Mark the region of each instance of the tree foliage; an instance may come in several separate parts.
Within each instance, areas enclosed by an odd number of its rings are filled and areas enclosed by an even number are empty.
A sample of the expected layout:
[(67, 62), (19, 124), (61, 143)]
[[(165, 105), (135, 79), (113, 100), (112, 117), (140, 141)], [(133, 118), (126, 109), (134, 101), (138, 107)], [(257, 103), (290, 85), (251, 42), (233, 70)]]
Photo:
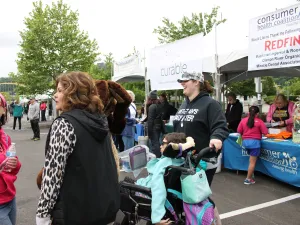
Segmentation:
[(12, 74), (12, 78), (17, 82), (24, 85), (18, 88), (20, 93), (29, 94), (43, 93), (52, 87), (54, 79), (61, 73), (69, 71), (89, 71), (91, 65), (95, 62), (98, 55), (98, 46), (95, 40), (90, 40), (87, 33), (79, 30), (78, 17), (79, 15), (77, 11), (72, 11), (68, 5), (63, 3), (63, 0), (59, 0), (51, 5), (43, 6), (42, 1), (33, 2), (33, 10), (24, 20), (26, 28), (19, 33), (22, 39), (20, 45), (21, 49), (18, 55), (17, 66), (18, 64), (18, 74)]
[(8, 103), (9, 104), (13, 99), (13, 98), (9, 92), (0, 92), (4, 97), (5, 99)]
[(286, 89), (289, 89), (289, 93), (293, 95), (300, 95), (300, 79), (298, 78), (295, 78), (291, 79), (292, 80), (286, 82)]
[(186, 37), (200, 33), (204, 35), (210, 32), (215, 24), (217, 25), (226, 21), (226, 19), (217, 20), (219, 7), (213, 7), (210, 14), (204, 13), (192, 13), (191, 18), (185, 16), (179, 21), (177, 25), (169, 20), (169, 19), (164, 17), (162, 21), (163, 25), (156, 28), (153, 32), (158, 35), (158, 39), (160, 43), (169, 43)]
[(95, 79), (102, 80), (111, 80), (112, 75), (113, 73), (112, 68), (113, 70), (113, 57), (112, 53), (107, 54), (109, 55), (105, 55), (105, 59), (104, 62), (96, 64), (92, 64), (89, 70), (89, 74)]
[(262, 90), (263, 94), (267, 95), (268, 96), (276, 95), (276, 90), (275, 83), (273, 77), (263, 77), (262, 80)]
[(255, 88), (255, 86), (254, 79), (247, 79), (247, 80), (230, 83), (228, 86), (228, 90), (231, 92), (233, 92), (237, 95), (246, 96), (252, 96), (256, 95)]
[(290, 81), (294, 78), (290, 77), (274, 77), (274, 82), (278, 85), (283, 87), (287, 81)]
[(145, 99), (145, 82), (143, 81), (139, 82), (131, 82), (121, 83), (122, 86), (127, 90), (132, 90), (135, 95), (135, 102), (138, 103), (143, 103)]

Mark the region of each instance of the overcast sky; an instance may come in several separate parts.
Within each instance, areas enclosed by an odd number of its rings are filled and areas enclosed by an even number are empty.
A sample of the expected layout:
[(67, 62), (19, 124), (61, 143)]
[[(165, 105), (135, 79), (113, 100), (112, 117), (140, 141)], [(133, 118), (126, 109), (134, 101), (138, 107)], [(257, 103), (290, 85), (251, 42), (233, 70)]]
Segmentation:
[[(153, 32), (153, 29), (160, 25), (163, 17), (167, 17), (173, 21), (178, 21), (184, 16), (190, 16), (191, 13), (208, 12), (215, 6), (221, 6), (220, 11), (223, 17), (228, 19), (227, 23), (234, 28), (236, 28), (236, 32), (244, 32), (247, 36), (249, 19), (274, 11), (277, 8), (283, 8), (296, 3), (296, 0), (215, 0), (206, 1), (196, 0), (130, 0), (126, 1), (122, 0), (104, 0), (100, 1), (92, 0), (64, 0), (70, 5), (73, 10), (78, 10), (80, 15), (79, 20), (80, 28), (88, 32), (91, 39), (94, 38), (98, 41), (100, 52), (105, 54), (112, 52), (116, 60), (119, 60), (132, 51), (134, 46), (141, 51), (150, 49), (158, 44), (157, 37)], [(20, 42), (19, 31), (24, 29), (23, 18), (27, 16), (32, 9), (32, 0), (11, 0), (7, 1), (0, 1), (0, 77), (4, 77), (10, 72), (17, 72), (17, 67), (15, 62), (18, 50), (18, 43)], [(236, 33), (229, 33), (224, 38), (230, 40)], [(43, 0), (44, 4), (49, 4), (53, 0)]]

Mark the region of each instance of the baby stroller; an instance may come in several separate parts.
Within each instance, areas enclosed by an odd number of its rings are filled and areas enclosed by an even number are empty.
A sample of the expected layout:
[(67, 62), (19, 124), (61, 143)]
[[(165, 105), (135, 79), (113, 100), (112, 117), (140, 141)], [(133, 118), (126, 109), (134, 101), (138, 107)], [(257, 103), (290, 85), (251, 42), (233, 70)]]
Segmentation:
[[(147, 221), (147, 225), (151, 225), (151, 189), (146, 187), (141, 186), (134, 184), (131, 179), (125, 178), (125, 180), (120, 182), (120, 188), (121, 202), (119, 216), (118, 214), (114, 224), (119, 225), (132, 225), (137, 224), (141, 220)], [(161, 219), (166, 219), (168, 218), (175, 222), (171, 224), (181, 225), (185, 225), (185, 219), (182, 200), (176, 194), (176, 192), (181, 193), (181, 186), (180, 177), (182, 173), (194, 175), (195, 171), (189, 168), (178, 166), (168, 166), (165, 171), (164, 176), (164, 180), (165, 186), (167, 190), (174, 190), (172, 193), (167, 191), (167, 197), (168, 207), (166, 207), (166, 215)], [(194, 165), (198, 165), (201, 159), (205, 161), (204, 157), (216, 149), (208, 148), (201, 150), (197, 155), (190, 155), (192, 161)], [(210, 200), (213, 205), (215, 204)]]

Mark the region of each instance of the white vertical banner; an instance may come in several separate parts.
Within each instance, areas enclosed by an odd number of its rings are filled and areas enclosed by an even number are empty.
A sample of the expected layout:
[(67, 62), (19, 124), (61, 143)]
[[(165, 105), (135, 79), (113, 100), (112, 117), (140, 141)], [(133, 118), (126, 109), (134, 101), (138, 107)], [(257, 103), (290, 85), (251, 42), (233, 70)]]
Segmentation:
[(151, 49), (149, 61), (149, 66), (147, 69), (147, 78), (149, 78), (151, 83), (151, 90), (166, 90), (181, 89), (182, 87), (177, 81), (181, 76), (185, 72), (202, 72), (202, 66), (203, 38), (202, 34), (197, 34), (168, 44)]
[(254, 70), (260, 70), (276, 68), (291, 67), (300, 66), (300, 4), (298, 4), (255, 18), (250, 20), (249, 29), (249, 45), (248, 68), (249, 71)]

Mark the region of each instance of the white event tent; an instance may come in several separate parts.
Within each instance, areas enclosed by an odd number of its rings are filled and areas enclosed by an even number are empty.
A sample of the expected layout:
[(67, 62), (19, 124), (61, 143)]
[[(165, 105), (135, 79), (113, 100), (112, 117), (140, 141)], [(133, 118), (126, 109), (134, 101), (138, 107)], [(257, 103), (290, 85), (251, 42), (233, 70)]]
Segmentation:
[[(279, 68), (264, 70), (248, 71), (248, 66), (249, 24), (246, 24), (242, 27), (236, 27), (234, 21), (229, 21), (214, 27), (210, 33), (203, 37), (199, 34), (188, 37), (172, 43), (156, 47), (150, 50), (150, 58), (147, 57), (147, 73), (146, 78), (151, 80), (151, 86), (158, 90), (181, 89), (180, 85), (176, 86), (173, 81), (169, 88), (167, 81), (165, 85), (161, 85), (162, 78), (160, 70), (167, 68), (169, 69), (171, 64), (174, 65), (173, 71), (178, 69), (174, 64), (180, 62), (191, 62), (192, 68), (201, 69), (204, 74), (206, 79), (213, 79), (216, 88), (216, 92), (220, 94), (222, 84), (232, 81), (244, 80), (250, 78), (266, 76), (280, 77), (284, 76), (289, 77), (300, 77), (300, 67)], [(139, 54), (126, 58), (114, 64), (114, 75), (112, 80), (120, 82), (137, 81), (141, 81), (145, 79), (145, 61), (142, 60)], [(171, 60), (167, 60), (166, 55), (161, 61), (157, 59), (157, 53), (161, 48), (166, 54), (173, 53)], [(160, 85), (152, 85), (160, 81)], [(201, 64), (203, 65), (197, 66), (198, 61)], [(178, 78), (174, 76), (174, 81)], [(189, 47), (185, 47), (184, 43)], [(169, 47), (173, 47), (171, 51)], [(152, 68), (156, 66), (158, 68)]]

